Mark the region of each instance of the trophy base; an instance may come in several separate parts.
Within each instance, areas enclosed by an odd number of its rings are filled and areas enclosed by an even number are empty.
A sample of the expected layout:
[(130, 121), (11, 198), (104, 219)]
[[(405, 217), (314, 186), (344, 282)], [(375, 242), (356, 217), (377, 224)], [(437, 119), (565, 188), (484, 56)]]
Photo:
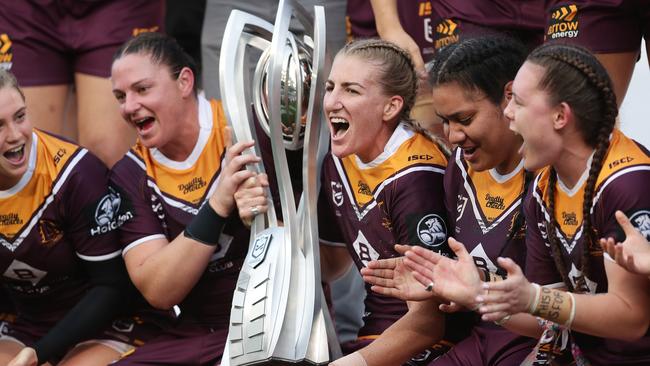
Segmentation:
[(249, 365), (262, 366), (307, 366), (322, 365), (326, 365), (330, 362), (316, 363), (309, 361), (304, 360), (298, 361), (291, 361), (281, 360), (269, 359), (271, 360), (266, 360), (254, 363), (250, 363)]

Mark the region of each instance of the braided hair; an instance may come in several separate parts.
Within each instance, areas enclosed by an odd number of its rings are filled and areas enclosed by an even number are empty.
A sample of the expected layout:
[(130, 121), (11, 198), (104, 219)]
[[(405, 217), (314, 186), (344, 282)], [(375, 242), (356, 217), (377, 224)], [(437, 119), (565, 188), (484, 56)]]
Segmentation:
[(407, 124), (412, 130), (425, 136), (436, 144), (443, 153), (449, 158), (450, 152), (446, 145), (439, 139), (410, 118), (410, 113), (415, 103), (419, 81), (412, 58), (408, 52), (393, 43), (384, 40), (371, 38), (352, 41), (346, 44), (336, 55), (354, 56), (359, 57), (372, 63), (378, 67), (381, 73), (377, 79), (385, 94), (402, 96), (403, 106), (398, 119)]
[[(516, 40), (500, 35), (491, 35), (477, 38), (469, 38), (444, 48), (436, 55), (433, 66), (429, 72), (429, 80), (433, 88), (452, 83), (456, 83), (464, 90), (478, 92), (485, 95), (491, 103), (499, 108), (504, 98), (505, 85), (513, 80), (526, 57), (526, 48)], [(525, 229), (525, 222), (522, 203), (521, 208), (513, 217), (506, 243), (510, 243), (514, 237), (519, 237)], [(522, 197), (524, 196), (533, 177), (532, 173), (526, 173), (522, 189)], [(507, 248), (507, 244), (501, 249), (500, 256)]]
[(549, 212), (550, 220), (546, 226), (548, 238), (555, 264), (569, 290), (573, 292), (589, 292), (586, 281), (589, 271), (591, 252), (597, 250), (597, 235), (592, 223), (591, 213), (597, 178), (602, 167), (610, 144), (609, 137), (614, 128), (618, 110), (611, 81), (605, 69), (591, 53), (583, 48), (571, 45), (553, 43), (540, 46), (528, 56), (527, 61), (543, 67), (544, 73), (539, 83), (539, 87), (550, 95), (550, 104), (555, 105), (564, 102), (570, 106), (575, 116), (577, 127), (586, 143), (595, 150), (590, 166), (583, 199), (583, 225), (582, 230), (584, 241), (581, 265), (581, 274), (574, 287), (565, 267), (561, 249), (561, 244), (557, 236), (558, 223), (555, 217), (555, 194), (557, 175), (555, 169), (551, 167), (549, 183)]

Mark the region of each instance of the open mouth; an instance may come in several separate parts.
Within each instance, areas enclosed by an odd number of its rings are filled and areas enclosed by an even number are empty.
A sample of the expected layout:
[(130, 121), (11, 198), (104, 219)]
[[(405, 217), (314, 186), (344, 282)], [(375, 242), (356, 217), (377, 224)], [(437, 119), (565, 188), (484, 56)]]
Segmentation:
[(334, 131), (333, 137), (335, 138), (344, 135), (347, 130), (348, 130), (349, 126), (349, 122), (346, 120), (342, 118), (338, 117), (330, 118), (330, 122)]
[(139, 131), (142, 131), (147, 129), (152, 126), (155, 120), (153, 117), (144, 117), (133, 121), (136, 127)]
[(9, 150), (4, 153), (3, 156), (8, 160), (13, 163), (20, 163), (22, 160), (24, 156), (25, 150), (25, 146), (24, 144)]
[(464, 155), (472, 155), (475, 151), (476, 153), (477, 148), (476, 147), (473, 147), (469, 148), (462, 148)]

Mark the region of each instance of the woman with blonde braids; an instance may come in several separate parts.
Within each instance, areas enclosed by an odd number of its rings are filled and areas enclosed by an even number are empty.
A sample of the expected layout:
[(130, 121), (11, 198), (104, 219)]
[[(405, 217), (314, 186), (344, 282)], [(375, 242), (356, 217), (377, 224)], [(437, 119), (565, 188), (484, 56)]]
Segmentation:
[[(547, 43), (533, 51), (518, 73), (513, 84), (513, 97), (504, 112), (511, 120), (511, 128), (525, 139), (522, 150), (527, 170), (542, 169), (526, 201), (527, 243), (526, 278), (513, 260), (500, 258), (498, 263), (508, 271), (508, 280), (483, 286), (487, 293), (473, 285), (465, 278), (464, 285), (477, 295), (467, 306), (478, 307), (485, 320), (496, 320), (513, 330), (533, 335), (540, 323), (547, 333), (541, 338), (547, 341), (570, 333), (573, 344), (572, 350), (577, 361), (594, 364), (647, 365), (650, 360), (650, 336), (648, 332), (650, 321), (650, 285), (647, 277), (630, 273), (619, 266), (600, 249), (597, 237), (618, 237), (621, 232), (614, 214), (619, 209), (633, 218), (649, 218), (650, 198), (645, 192), (645, 186), (650, 178), (650, 157), (646, 149), (614, 128), (617, 111), (616, 98), (609, 78), (604, 68), (590, 52), (574, 46)], [(424, 284), (434, 280), (435, 287), (457, 288), (463, 281), (448, 275), (447, 269), (459, 273), (467, 260), (462, 252), (457, 263), (415, 249), (407, 254), (411, 260), (405, 262), (418, 272), (417, 276)], [(539, 362), (545, 352), (540, 346), (532, 362)], [(432, 263), (436, 265), (433, 271), (424, 268)]]

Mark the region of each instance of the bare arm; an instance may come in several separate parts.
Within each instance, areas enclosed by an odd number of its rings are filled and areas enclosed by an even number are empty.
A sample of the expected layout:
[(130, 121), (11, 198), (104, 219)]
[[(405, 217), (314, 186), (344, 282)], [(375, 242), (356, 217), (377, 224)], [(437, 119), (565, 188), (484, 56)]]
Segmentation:
[[(150, 304), (158, 308), (167, 309), (181, 302), (194, 286), (203, 273), (217, 246), (204, 244), (181, 233), (171, 242), (164, 238), (156, 238), (140, 244), (132, 248), (125, 253), (124, 258), (130, 276), (133, 282)], [(227, 218), (235, 205), (234, 194), (238, 186), (255, 174), (242, 168), (247, 164), (260, 162), (259, 158), (251, 154), (240, 154), (246, 149), (252, 146), (254, 142), (240, 142), (228, 148), (217, 188), (207, 203), (223, 221)], [(224, 222), (219, 227), (219, 232)]]
[(321, 273), (321, 280), (324, 282), (330, 283), (346, 274), (353, 262), (347, 248), (321, 244), (320, 247)]
[(421, 74), (425, 72), (424, 64), (419, 47), (413, 39), (403, 28), (399, 19), (396, 0), (370, 0), (375, 18), (377, 32), (382, 39), (392, 42), (409, 52), (414, 63), (416, 71)]

